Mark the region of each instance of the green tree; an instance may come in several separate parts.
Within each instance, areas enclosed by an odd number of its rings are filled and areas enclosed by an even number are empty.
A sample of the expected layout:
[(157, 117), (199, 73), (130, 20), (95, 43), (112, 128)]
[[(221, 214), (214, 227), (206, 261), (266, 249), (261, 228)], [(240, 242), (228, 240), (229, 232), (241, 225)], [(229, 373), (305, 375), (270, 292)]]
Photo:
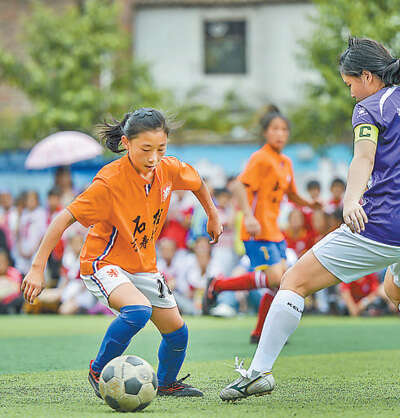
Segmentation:
[(36, 2), (25, 28), (24, 46), (26, 54), (23, 60), (3, 50), (0, 50), (0, 80), (16, 86), (26, 94), (32, 106), (32, 111), (17, 119), (14, 130), (8, 125), (7, 134), (2, 135), (2, 148), (28, 146), (49, 134), (59, 130), (79, 130), (92, 133), (94, 126), (108, 114), (119, 116), (134, 106), (156, 106), (163, 101), (165, 92), (156, 90), (146, 66), (137, 62), (132, 58), (130, 40), (126, 33), (120, 26), (117, 7), (107, 0), (88, 0), (78, 5), (69, 7), (61, 13)]
[(347, 47), (347, 40), (349, 36), (366, 37), (374, 39), (385, 44), (396, 57), (400, 55), (400, 25), (399, 4), (398, 0), (377, 0), (373, 1), (357, 0), (314, 0), (318, 12), (312, 19), (315, 26), (314, 32), (310, 38), (302, 42), (303, 52), (300, 57), (305, 67), (314, 70), (316, 74), (316, 81), (310, 82), (305, 85), (305, 101), (291, 112), (293, 124), (293, 140), (306, 141), (316, 145), (330, 143), (351, 141), (352, 137), (350, 120), (354, 103), (338, 72), (338, 62), (340, 55)]

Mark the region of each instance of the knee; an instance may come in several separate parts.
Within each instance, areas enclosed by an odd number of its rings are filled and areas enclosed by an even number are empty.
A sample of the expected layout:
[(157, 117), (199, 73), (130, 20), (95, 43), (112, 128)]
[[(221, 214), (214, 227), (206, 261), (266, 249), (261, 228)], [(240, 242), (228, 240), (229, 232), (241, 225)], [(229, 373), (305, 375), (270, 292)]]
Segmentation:
[(384, 290), (387, 296), (394, 305), (398, 308), (400, 304), (400, 288), (394, 284), (393, 280), (389, 279), (385, 279), (384, 284)]
[(121, 319), (125, 321), (128, 325), (132, 327), (143, 328), (146, 324), (150, 318), (152, 314), (152, 308), (148, 306), (144, 305), (128, 305), (120, 308), (120, 315)]
[(296, 268), (292, 267), (284, 273), (281, 282), (280, 289), (285, 290), (290, 290), (304, 297), (308, 296), (309, 291), (307, 287), (307, 283), (303, 280), (300, 275), (296, 273)]
[(186, 324), (185, 323), (182, 327), (177, 330), (167, 334), (162, 334), (163, 340), (170, 348), (177, 350), (185, 350), (187, 346), (188, 342), (188, 328)]

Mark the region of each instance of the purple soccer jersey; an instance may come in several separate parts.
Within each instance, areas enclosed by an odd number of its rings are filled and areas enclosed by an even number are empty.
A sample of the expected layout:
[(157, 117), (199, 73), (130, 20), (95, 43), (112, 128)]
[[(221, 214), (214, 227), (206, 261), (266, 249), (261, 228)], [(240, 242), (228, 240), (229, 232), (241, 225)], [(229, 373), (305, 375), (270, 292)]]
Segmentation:
[(379, 131), (377, 147), (374, 166), (367, 190), (363, 196), (363, 207), (368, 217), (368, 222), (365, 226), (365, 231), (360, 233), (367, 238), (389, 245), (400, 246), (400, 87), (394, 86), (384, 88), (356, 104), (353, 113), (352, 122), (353, 128), (362, 124), (371, 124), (377, 127)]

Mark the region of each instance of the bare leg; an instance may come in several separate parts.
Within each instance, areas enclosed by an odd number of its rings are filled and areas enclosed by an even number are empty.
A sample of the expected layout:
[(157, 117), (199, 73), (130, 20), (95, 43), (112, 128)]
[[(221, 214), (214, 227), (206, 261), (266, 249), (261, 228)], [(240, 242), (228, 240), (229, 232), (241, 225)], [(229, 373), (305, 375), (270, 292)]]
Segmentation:
[(394, 278), (389, 268), (388, 268), (385, 275), (384, 284), (384, 290), (387, 296), (390, 300), (395, 306), (397, 311), (398, 308), (400, 311), (400, 289), (394, 282)]
[(301, 257), (298, 262), (285, 273), (283, 277), (280, 289), (283, 290), (291, 290), (304, 298), (316, 292), (317, 291), (331, 286), (340, 283), (340, 280), (338, 279), (324, 267), (315, 256), (312, 250), (309, 250), (306, 254)]
[(150, 318), (161, 334), (167, 334), (175, 331), (181, 328), (185, 324), (181, 316), (177, 307), (171, 308), (165, 308), (153, 307), (153, 312), (151, 318)]
[(294, 332), (300, 320), (304, 307), (304, 298), (318, 290), (339, 283), (339, 280), (322, 266), (311, 250), (310, 250), (291, 268), (284, 274), (280, 289), (275, 297), (265, 321), (260, 341), (249, 370), (250, 374), (253, 370), (259, 372), (270, 371), (273, 365), (289, 336)]
[(124, 306), (135, 305), (142, 305), (152, 307), (148, 299), (131, 283), (124, 283), (114, 289), (111, 293), (108, 300), (110, 307), (118, 311)]

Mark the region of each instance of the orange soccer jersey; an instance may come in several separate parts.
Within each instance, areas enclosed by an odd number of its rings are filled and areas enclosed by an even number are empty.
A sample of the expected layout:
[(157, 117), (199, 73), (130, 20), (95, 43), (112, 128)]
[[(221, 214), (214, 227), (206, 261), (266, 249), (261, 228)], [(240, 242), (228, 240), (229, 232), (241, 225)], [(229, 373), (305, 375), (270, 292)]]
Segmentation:
[(146, 181), (136, 172), (127, 155), (101, 168), (95, 177), (91, 185), (67, 207), (76, 220), (86, 227), (90, 227), (87, 237), (81, 252), (81, 275), (93, 275), (97, 270), (106, 265), (117, 265), (130, 273), (143, 272), (157, 272), (155, 242), (165, 221), (171, 196), (171, 191), (179, 189), (197, 191), (201, 186), (201, 180), (196, 170), (173, 157), (164, 157), (156, 169), (153, 183), (147, 195), (146, 190)]
[[(253, 153), (244, 171), (238, 176), (238, 180), (242, 182), (247, 188), (247, 196), (254, 215), (261, 225), (261, 233), (254, 238), (257, 240), (261, 240), (277, 242), (282, 241), (284, 237), (278, 226), (278, 219), (281, 202), (285, 194), (292, 192), (297, 192), (291, 160), (286, 156), (275, 151), (269, 144), (265, 144), (261, 149)], [(248, 234), (242, 222), (241, 240), (250, 240), (252, 237)]]

